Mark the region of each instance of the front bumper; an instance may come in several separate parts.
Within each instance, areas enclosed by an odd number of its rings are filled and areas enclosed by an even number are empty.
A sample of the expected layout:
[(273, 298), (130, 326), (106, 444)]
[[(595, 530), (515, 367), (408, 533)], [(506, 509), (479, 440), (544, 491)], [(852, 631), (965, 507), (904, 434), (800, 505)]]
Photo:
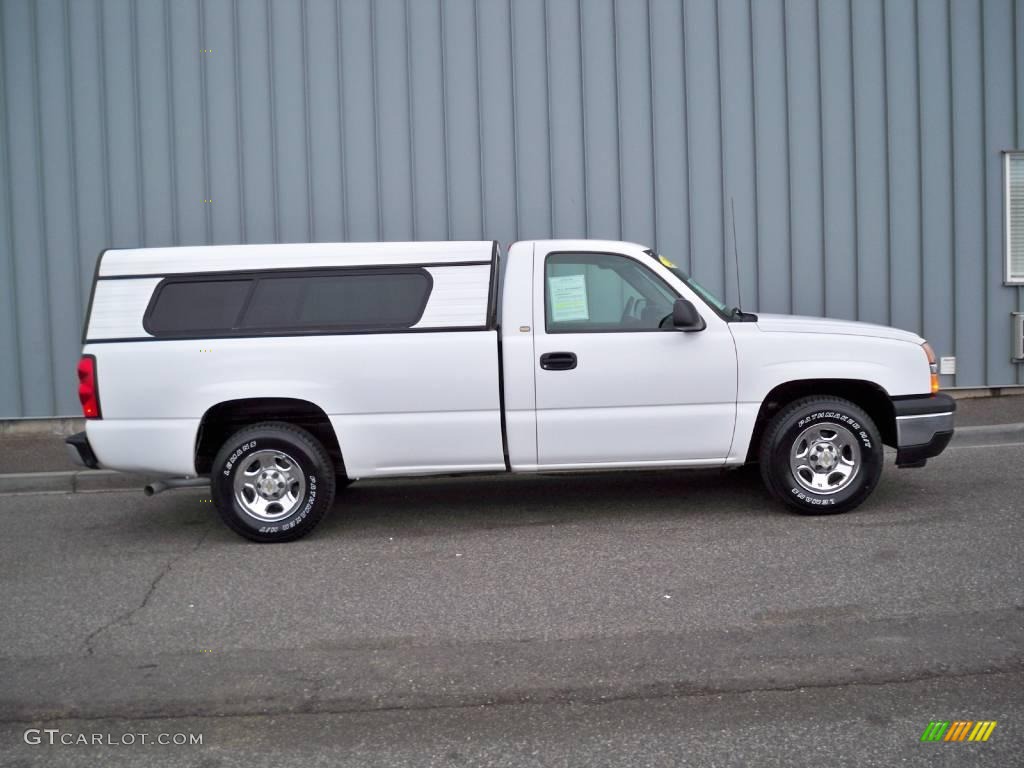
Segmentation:
[(77, 464), (92, 469), (98, 469), (99, 465), (98, 461), (87, 438), (86, 432), (83, 431), (72, 435), (65, 440), (67, 451), (72, 461)]
[(896, 464), (900, 467), (920, 467), (925, 465), (928, 458), (938, 455), (946, 448), (954, 434), (954, 417), (956, 402), (947, 394), (938, 393), (928, 396), (899, 398), (892, 400), (896, 420), (897, 450)]

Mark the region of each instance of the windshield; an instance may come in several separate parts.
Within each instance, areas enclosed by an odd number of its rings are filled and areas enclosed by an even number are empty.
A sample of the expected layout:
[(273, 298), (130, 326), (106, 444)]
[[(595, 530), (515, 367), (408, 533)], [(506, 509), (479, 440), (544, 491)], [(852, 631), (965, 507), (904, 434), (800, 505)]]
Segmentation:
[(699, 296), (723, 318), (730, 319), (737, 313), (738, 308), (729, 307), (724, 302), (695, 280), (668, 258), (662, 255), (656, 254), (652, 251), (646, 251), (649, 255), (669, 270)]

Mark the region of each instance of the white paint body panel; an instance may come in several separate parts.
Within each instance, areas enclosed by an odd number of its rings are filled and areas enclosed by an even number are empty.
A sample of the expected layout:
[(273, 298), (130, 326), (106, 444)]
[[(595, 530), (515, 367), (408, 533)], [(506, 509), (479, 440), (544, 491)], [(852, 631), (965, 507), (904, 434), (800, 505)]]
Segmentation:
[(533, 328), (533, 242), (520, 242), (512, 245), (506, 257), (501, 305), (501, 323), (506, 429), (510, 467), (515, 471), (527, 471), (537, 466), (536, 400), (534, 380), (536, 363)]
[(732, 440), (736, 401), (736, 357), (728, 324), (712, 312), (705, 311), (706, 330), (694, 333), (665, 330), (628, 332), (546, 333), (544, 310), (544, 261), (551, 251), (605, 251), (631, 258), (666, 281), (678, 294), (694, 302), (700, 302), (674, 275), (643, 253), (643, 247), (628, 244), (543, 241), (534, 245), (533, 317), (536, 360), (550, 352), (574, 352), (578, 358), (577, 368), (565, 371), (543, 370), (535, 363), (536, 388), (538, 465), (543, 468), (561, 468), (652, 465), (723, 464)]
[[(844, 379), (872, 382), (890, 396), (927, 395), (930, 391), (930, 370), (921, 339), (913, 334), (895, 329), (889, 337), (881, 336), (877, 326), (821, 319), (818, 332), (812, 331), (816, 318), (800, 318), (799, 330), (783, 330), (785, 323), (731, 323), (730, 328), (735, 339), (738, 366), (737, 419), (735, 439), (727, 463), (740, 465), (745, 461), (756, 418), (762, 402), (773, 389), (788, 382), (809, 379)], [(851, 332), (861, 325), (867, 326), (865, 335), (855, 335)], [(843, 332), (830, 331), (838, 324), (842, 326)], [(764, 327), (781, 329), (765, 331)]]
[(432, 290), (421, 318), (413, 327), (420, 328), (482, 327), (486, 325), (491, 269), (489, 265), (472, 266), (430, 267), (425, 269), (433, 278)]
[(762, 331), (813, 334), (846, 335), (905, 341), (921, 345), (925, 340), (914, 333), (891, 327), (863, 322), (829, 318), (759, 313), (757, 324)]
[[(210, 407), (232, 399), (289, 396), (319, 405), (333, 423), (351, 477), (503, 469), (495, 331), (467, 332), (212, 339), (205, 341), (170, 340), (86, 345), (85, 353), (96, 354), (103, 419), (87, 421), (88, 438), (103, 466), (171, 474), (195, 474), (193, 460), (198, 422)], [(178, 445), (154, 454), (150, 445), (174, 437)], [(140, 422), (149, 423), (153, 440), (145, 438), (136, 426)], [(181, 424), (191, 424), (191, 432), (178, 431)], [(123, 458), (134, 454), (130, 466)]]
[(98, 274), (100, 278), (127, 275), (159, 275), (240, 270), (319, 268), (353, 266), (384, 266), (452, 262), (490, 261), (493, 241), (468, 241), (464, 242), (370, 243), (301, 243), (201, 246), (108, 250), (102, 255)]
[[(644, 255), (642, 245), (604, 241), (566, 240), (515, 243), (506, 258), (501, 287), (500, 333), (486, 329), (491, 279), (491, 243), (375, 243), (200, 247), (106, 252), (99, 268), (100, 277), (144, 275), (98, 282), (90, 318), (85, 352), (96, 356), (102, 419), (87, 421), (88, 438), (103, 467), (167, 475), (193, 475), (197, 432), (204, 414), (216, 404), (241, 398), (284, 397), (305, 400), (324, 410), (333, 426), (350, 475), (357, 478), (504, 470), (500, 396), (504, 395), (508, 463), (513, 471), (721, 465), (743, 463), (760, 404), (773, 388), (795, 379), (866, 379), (893, 396), (929, 393), (929, 369), (917, 335), (903, 331), (842, 321), (763, 315), (757, 323), (725, 322), (668, 269)], [(179, 340), (153, 340), (142, 329), (142, 314), (158, 281), (167, 274), (247, 269), (422, 264), (432, 273), (434, 288), (418, 327), (410, 332)], [(708, 326), (702, 332), (546, 333), (544, 319), (544, 257), (552, 251), (610, 251), (637, 260), (698, 307)], [(580, 364), (573, 371), (544, 371), (539, 356), (552, 351), (575, 351)]]
[(151, 278), (104, 280), (98, 280), (93, 294), (92, 307), (86, 333), (86, 339), (95, 340), (151, 337), (143, 326), (143, 317), (153, 293), (161, 278)]
[(91, 420), (86, 421), (87, 437), (101, 467), (145, 474), (164, 474), (174, 476), (193, 476), (195, 472), (194, 455), (196, 437), (200, 422), (200, 417), (186, 418), (122, 418)]

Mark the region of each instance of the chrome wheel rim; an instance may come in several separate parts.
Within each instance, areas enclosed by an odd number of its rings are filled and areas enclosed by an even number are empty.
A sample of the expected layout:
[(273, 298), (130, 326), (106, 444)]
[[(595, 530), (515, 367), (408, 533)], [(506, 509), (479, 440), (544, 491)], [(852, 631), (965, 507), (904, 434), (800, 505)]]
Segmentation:
[(275, 522), (288, 517), (299, 507), (305, 497), (306, 483), (304, 473), (298, 463), (286, 453), (275, 450), (260, 450), (243, 458), (235, 474), (233, 486), (236, 501), (244, 512), (260, 522)]
[(795, 480), (804, 490), (821, 495), (835, 494), (849, 486), (858, 474), (861, 464), (861, 449), (856, 437), (847, 427), (834, 423), (819, 423), (802, 431), (793, 443), (790, 454), (790, 465)]

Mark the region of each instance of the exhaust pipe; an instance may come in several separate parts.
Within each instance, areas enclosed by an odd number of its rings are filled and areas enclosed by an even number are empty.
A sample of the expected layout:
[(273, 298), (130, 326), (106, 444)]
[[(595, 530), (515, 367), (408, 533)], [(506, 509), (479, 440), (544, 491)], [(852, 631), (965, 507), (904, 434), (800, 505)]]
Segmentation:
[(158, 480), (148, 484), (144, 488), (144, 494), (148, 497), (158, 494), (170, 489), (190, 487), (209, 487), (210, 482), (208, 477), (183, 478), (169, 478)]

